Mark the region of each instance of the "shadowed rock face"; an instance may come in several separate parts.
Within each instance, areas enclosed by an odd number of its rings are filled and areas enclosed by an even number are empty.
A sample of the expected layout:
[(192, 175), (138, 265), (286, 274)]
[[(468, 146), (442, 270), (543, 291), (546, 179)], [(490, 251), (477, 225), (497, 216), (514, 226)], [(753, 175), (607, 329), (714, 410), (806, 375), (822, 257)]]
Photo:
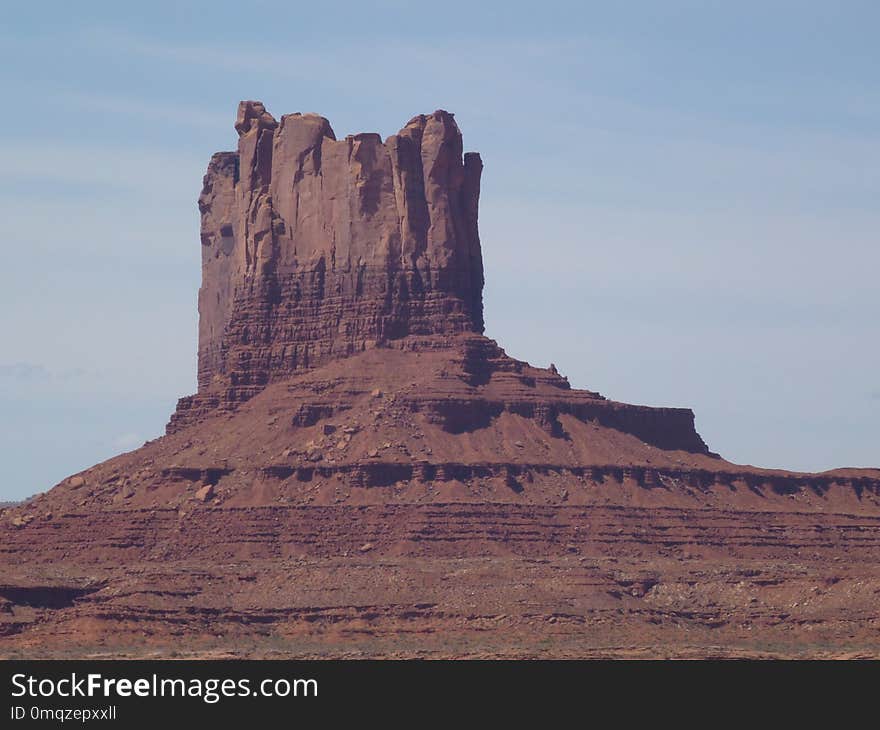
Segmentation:
[(481, 160), (476, 153), (462, 154), (462, 137), (452, 115), (443, 111), (418, 116), (384, 142), (375, 134), (360, 134), (337, 140), (328, 120), (315, 114), (290, 114), (276, 121), (258, 101), (241, 102), (235, 127), (239, 135), (238, 151), (215, 154), (210, 161), (200, 199), (203, 280), (199, 295), (199, 394), (215, 393), (219, 402), (245, 401), (268, 384), (294, 372), (410, 335), (440, 335), (483, 331), (482, 295), (483, 275), (477, 220)]

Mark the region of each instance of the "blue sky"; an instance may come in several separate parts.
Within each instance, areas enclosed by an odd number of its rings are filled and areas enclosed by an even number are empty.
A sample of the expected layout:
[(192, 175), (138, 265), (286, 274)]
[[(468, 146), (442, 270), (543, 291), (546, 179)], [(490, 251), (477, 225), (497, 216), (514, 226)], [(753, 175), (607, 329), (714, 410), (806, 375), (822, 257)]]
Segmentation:
[(666, 2), (221, 3), (45, 2), (4, 8), (0, 40), (0, 81), (2, 85), (0, 211), (5, 227), (0, 287), (0, 454), (4, 466), (0, 500), (25, 497), (86, 466), (160, 434), (178, 396), (194, 392), (199, 252), (196, 200), (210, 153), (235, 146), (233, 119), (239, 98), (260, 98), (275, 115), (311, 110), (329, 117), (338, 136), (364, 131), (392, 134), (415, 114), (442, 108), (455, 112), (469, 150), (480, 150), (485, 163), (480, 224), (488, 279), (485, 296), (487, 331), (513, 355), (543, 366), (552, 361), (575, 384), (627, 402), (692, 407), (708, 445), (735, 462), (806, 470), (880, 465), (880, 354), (878, 284), (880, 265), (880, 5), (873, 2)]

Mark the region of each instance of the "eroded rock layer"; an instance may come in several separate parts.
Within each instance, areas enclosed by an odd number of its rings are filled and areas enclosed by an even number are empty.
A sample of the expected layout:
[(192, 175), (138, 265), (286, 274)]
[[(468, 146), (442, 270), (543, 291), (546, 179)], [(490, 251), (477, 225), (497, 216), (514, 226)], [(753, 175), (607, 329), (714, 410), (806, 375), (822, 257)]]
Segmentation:
[(477, 153), (462, 154), (462, 137), (451, 114), (441, 111), (416, 117), (384, 142), (377, 134), (357, 134), (338, 141), (327, 119), (313, 114), (289, 114), (276, 121), (258, 101), (240, 104), (235, 127), (239, 135), (238, 152), (217, 153), (210, 161), (200, 199), (203, 280), (199, 295), (199, 395), (182, 402), (177, 424), (218, 405), (245, 401), (268, 383), (298, 371), (408, 335), (432, 335), (482, 331), (483, 268), (477, 226), (478, 202), (482, 164)]

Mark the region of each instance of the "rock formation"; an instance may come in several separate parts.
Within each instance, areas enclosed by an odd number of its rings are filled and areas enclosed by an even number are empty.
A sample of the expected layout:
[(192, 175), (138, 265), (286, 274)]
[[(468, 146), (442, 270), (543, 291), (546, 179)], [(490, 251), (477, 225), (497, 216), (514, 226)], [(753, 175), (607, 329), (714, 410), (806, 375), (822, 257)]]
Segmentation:
[(338, 141), (326, 119), (305, 113), (274, 119), (259, 102), (242, 102), (237, 113), (238, 151), (213, 155), (198, 202), (202, 218), (198, 393), (181, 400), (164, 437), (68, 478), (44, 495), (0, 510), (0, 656), (170, 653), (254, 655), (459, 656), (765, 656), (848, 656), (880, 656), (875, 607), (880, 573), (880, 470), (848, 469), (806, 475), (731, 464), (707, 449), (688, 409), (628, 405), (571, 386), (555, 367), (540, 369), (510, 357), (483, 333), (483, 266), (477, 225), (481, 164), (478, 154), (462, 154), (461, 136), (451, 113), (416, 116), (395, 136), (360, 134)]
[(478, 153), (462, 154), (462, 138), (452, 115), (444, 111), (418, 116), (384, 142), (375, 134), (357, 134), (338, 141), (327, 119), (313, 114), (289, 114), (276, 121), (258, 101), (241, 102), (235, 126), (239, 136), (238, 151), (218, 153), (210, 160), (200, 199), (203, 282), (199, 294), (199, 397), (183, 401), (173, 428), (185, 421), (190, 411), (246, 400), (268, 384), (295, 372), (410, 335), (439, 335), (483, 331), (482, 295), (483, 271), (477, 224), (477, 211), (482, 164)]
[[(337, 141), (329, 121), (315, 114), (285, 114), (278, 123), (259, 101), (240, 103), (235, 128), (239, 136), (238, 151), (215, 153), (209, 164), (198, 203), (201, 214), (202, 284), (199, 294), (199, 393), (181, 400), (167, 428), (169, 434), (221, 410), (233, 410), (271, 383), (377, 346), (461, 348), (469, 384), (476, 386), (496, 372), (520, 373), (525, 365), (508, 358), (495, 343), (483, 337), (483, 267), (478, 228), (478, 204), (482, 164), (478, 153), (463, 154), (462, 136), (451, 114), (442, 110), (412, 118), (400, 132), (383, 142), (377, 134), (359, 134)], [(657, 446), (707, 452), (693, 425), (693, 414), (687, 409), (653, 409), (609, 403), (595, 393), (571, 392), (554, 367), (540, 375), (561, 392), (537, 402), (532, 390), (511, 391), (511, 401), (486, 403), (474, 392), (461, 399), (442, 397), (415, 407), (442, 411), (441, 419), (462, 429), (504, 410), (532, 414), (551, 431), (559, 431), (558, 414), (571, 413), (628, 431)]]

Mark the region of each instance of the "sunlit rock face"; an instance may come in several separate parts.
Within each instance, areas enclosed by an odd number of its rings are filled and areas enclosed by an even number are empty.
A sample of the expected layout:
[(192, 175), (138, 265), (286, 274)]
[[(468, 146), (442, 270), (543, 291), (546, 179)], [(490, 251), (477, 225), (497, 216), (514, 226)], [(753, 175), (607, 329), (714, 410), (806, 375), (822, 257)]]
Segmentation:
[(483, 271), (477, 223), (481, 162), (479, 154), (462, 152), (462, 137), (452, 115), (442, 110), (413, 118), (401, 131), (383, 142), (377, 134), (357, 134), (338, 141), (327, 119), (313, 114), (289, 114), (276, 121), (258, 101), (241, 102), (237, 116), (238, 151), (216, 153), (209, 163), (199, 204), (201, 214), (202, 284), (199, 294), (199, 394), (217, 402), (246, 401), (269, 383), (301, 370), (412, 335), (441, 335), (483, 331), (482, 293)]

